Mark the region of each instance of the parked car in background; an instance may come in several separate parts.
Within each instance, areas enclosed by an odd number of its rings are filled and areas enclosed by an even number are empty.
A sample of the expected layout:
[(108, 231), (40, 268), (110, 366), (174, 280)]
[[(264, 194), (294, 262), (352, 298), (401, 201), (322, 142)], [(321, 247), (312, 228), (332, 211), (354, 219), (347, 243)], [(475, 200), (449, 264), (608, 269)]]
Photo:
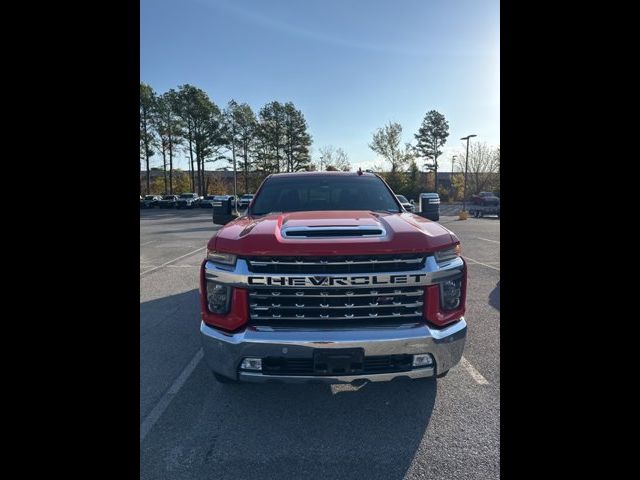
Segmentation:
[(182, 193), (178, 198), (176, 204), (176, 208), (193, 208), (199, 206), (202, 198), (195, 193)]
[(159, 199), (157, 206), (160, 208), (175, 208), (177, 203), (178, 197), (177, 195), (164, 195), (160, 201)]
[(157, 206), (162, 197), (158, 195), (146, 195), (143, 199), (141, 196), (140, 208), (153, 208)]
[(245, 194), (240, 197), (238, 204), (238, 208), (246, 209), (248, 207), (254, 196), (254, 194)]
[(203, 208), (213, 208), (213, 203), (217, 196), (215, 195), (207, 195), (205, 196), (204, 196), (200, 203), (200, 207)]
[(478, 194), (472, 195), (471, 200), (474, 205), (495, 206), (499, 205), (500, 201), (499, 197), (498, 197), (492, 192), (481, 192)]
[(407, 200), (405, 196), (401, 195), (396, 195), (397, 199), (399, 200), (403, 207), (407, 212), (409, 212), (413, 213), (415, 209), (414, 205), (409, 201)]

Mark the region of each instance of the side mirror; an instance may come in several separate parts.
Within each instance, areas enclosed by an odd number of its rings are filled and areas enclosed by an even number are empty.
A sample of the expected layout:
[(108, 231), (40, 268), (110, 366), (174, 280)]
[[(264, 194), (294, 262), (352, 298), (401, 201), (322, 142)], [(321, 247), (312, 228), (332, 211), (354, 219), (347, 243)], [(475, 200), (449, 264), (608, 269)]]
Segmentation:
[(228, 223), (237, 218), (233, 213), (230, 198), (227, 198), (223, 200), (217, 200), (213, 202), (213, 212), (212, 219), (214, 224), (220, 225), (224, 225)]

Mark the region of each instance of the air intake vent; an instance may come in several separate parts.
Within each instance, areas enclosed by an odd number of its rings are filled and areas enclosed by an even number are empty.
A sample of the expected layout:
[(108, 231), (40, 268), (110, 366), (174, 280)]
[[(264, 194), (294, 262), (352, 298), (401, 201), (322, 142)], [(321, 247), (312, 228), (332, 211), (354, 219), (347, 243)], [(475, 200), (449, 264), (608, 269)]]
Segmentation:
[(282, 234), (283, 238), (330, 238), (353, 237), (379, 237), (386, 234), (383, 228), (372, 226), (319, 226), (317, 227), (296, 227), (282, 228)]

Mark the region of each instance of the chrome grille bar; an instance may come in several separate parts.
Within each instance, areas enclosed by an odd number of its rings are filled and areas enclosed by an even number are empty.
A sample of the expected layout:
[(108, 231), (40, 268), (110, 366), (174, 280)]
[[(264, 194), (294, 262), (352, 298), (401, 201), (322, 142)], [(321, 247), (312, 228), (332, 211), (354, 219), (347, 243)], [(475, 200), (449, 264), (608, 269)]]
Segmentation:
[(252, 320), (334, 320), (342, 320), (347, 319), (351, 320), (364, 319), (396, 319), (400, 318), (415, 317), (423, 314), (419, 311), (414, 311), (416, 312), (403, 314), (399, 313), (395, 313), (388, 315), (373, 314), (363, 315), (348, 314), (332, 316), (328, 315), (312, 316), (299, 315), (291, 316), (284, 316), (279, 314), (267, 315), (252, 315)]
[(380, 308), (396, 308), (400, 307), (405, 308), (413, 308), (422, 306), (424, 302), (416, 302), (404, 304), (400, 303), (380, 304), (376, 302), (363, 305), (346, 304), (342, 306), (336, 305), (309, 305), (311, 306), (296, 304), (298, 305), (291, 305), (271, 304), (270, 306), (254, 304), (249, 305), (252, 311), (262, 311), (272, 309), (294, 309), (298, 310), (303, 309), (347, 309)]
[(322, 326), (327, 321), (333, 325), (342, 323), (349, 324), (367, 322), (375, 322), (379, 325), (395, 325), (406, 322), (408, 317), (417, 322), (422, 321), (424, 302), (424, 289), (413, 287), (402, 287), (382, 288), (370, 286), (362, 289), (308, 289), (290, 290), (277, 288), (267, 289), (249, 289), (249, 299), (250, 321), (255, 326), (285, 326), (287, 321), (300, 321), (302, 325), (311, 325)]
[(417, 290), (395, 290), (387, 292), (374, 290), (363, 293), (357, 293), (350, 291), (339, 290), (330, 292), (320, 292), (319, 295), (316, 289), (312, 292), (302, 291), (298, 291), (294, 294), (284, 294), (279, 291), (269, 291), (265, 292), (256, 290), (249, 292), (249, 296), (253, 298), (271, 298), (275, 297), (280, 298), (326, 298), (330, 299), (337, 298), (353, 297), (355, 298), (362, 297), (385, 296), (422, 296), (425, 292), (421, 289)]
[(346, 260), (342, 261), (314, 261), (310, 262), (301, 260), (297, 260), (292, 262), (274, 259), (266, 261), (261, 261), (249, 260), (250, 266), (256, 266), (260, 267), (269, 266), (339, 266), (357, 265), (386, 264), (398, 263), (413, 264), (419, 264), (424, 261), (424, 257), (416, 257), (418, 258), (402, 259), (403, 258), (383, 260), (373, 259), (365, 261)]

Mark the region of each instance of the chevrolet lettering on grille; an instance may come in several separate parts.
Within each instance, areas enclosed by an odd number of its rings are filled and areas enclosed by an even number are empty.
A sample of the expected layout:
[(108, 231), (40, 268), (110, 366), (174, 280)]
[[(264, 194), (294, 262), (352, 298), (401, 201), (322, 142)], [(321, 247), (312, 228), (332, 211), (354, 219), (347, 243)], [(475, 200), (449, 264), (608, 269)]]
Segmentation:
[(257, 286), (263, 285), (268, 286), (315, 287), (348, 286), (383, 285), (423, 285), (427, 284), (427, 273), (416, 273), (414, 274), (368, 275), (336, 276), (248, 276), (248, 285)]

